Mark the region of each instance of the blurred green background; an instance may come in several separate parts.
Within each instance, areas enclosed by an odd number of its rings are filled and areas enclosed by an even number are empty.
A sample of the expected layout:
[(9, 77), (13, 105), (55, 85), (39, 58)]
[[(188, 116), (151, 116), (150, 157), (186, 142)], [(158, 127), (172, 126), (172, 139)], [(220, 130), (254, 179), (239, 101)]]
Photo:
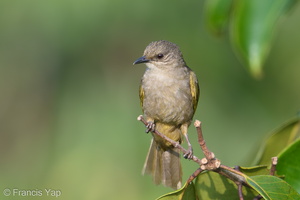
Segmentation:
[[(157, 0), (147, 1), (129, 0), (125, 1), (101, 0), (55, 0), (51, 1), (25, 0), (0, 0), (0, 184), (0, 199), (33, 199), (33, 197), (5, 196), (1, 192), (6, 188), (23, 190), (43, 190), (43, 195), (38, 199), (55, 199), (46, 195), (45, 189), (61, 190), (62, 194), (58, 199), (153, 199), (171, 190), (160, 186), (155, 186), (149, 176), (142, 176), (141, 171), (150, 142), (151, 136), (144, 133), (145, 127), (135, 119), (141, 112), (138, 96), (138, 90), (140, 79), (145, 69), (144, 65), (132, 66), (133, 61), (142, 55), (144, 49), (151, 41), (163, 39), (173, 42), (179, 45), (189, 66), (195, 71), (199, 79), (201, 90), (200, 101), (195, 117), (203, 122), (203, 130), (208, 146), (225, 165), (246, 165), (251, 162), (248, 158), (268, 132), (295, 115), (299, 111), (300, 94), (299, 90), (300, 82), (300, 28), (299, 24), (300, 10), (298, 5), (282, 22), (265, 68), (265, 77), (259, 81), (253, 79), (242, 66), (232, 51), (226, 38), (215, 38), (208, 33), (204, 25), (203, 12), (203, 1), (189, 1)], [(184, 180), (198, 167), (195, 163), (183, 159)], [(196, 156), (203, 157), (197, 143), (196, 133), (191, 125), (189, 132)]]

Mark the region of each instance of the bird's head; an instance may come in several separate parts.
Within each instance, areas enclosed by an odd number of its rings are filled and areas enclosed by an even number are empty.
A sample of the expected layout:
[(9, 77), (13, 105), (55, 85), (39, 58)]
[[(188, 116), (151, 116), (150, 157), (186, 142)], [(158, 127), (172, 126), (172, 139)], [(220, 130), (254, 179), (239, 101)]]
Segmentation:
[(146, 48), (142, 57), (138, 58), (133, 64), (145, 63), (149, 68), (153, 68), (168, 69), (175, 67), (186, 65), (183, 59), (182, 54), (179, 48), (176, 44), (163, 40), (159, 40), (161, 41), (155, 41), (150, 43)]

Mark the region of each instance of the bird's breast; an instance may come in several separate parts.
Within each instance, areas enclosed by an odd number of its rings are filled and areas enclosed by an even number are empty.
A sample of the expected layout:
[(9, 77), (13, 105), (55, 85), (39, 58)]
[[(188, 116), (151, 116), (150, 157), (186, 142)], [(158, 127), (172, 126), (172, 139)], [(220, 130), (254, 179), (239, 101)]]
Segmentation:
[(146, 116), (153, 118), (157, 121), (178, 125), (189, 121), (192, 119), (194, 111), (193, 110), (191, 90), (190, 89), (189, 74), (183, 72), (179, 73), (172, 74), (156, 71), (146, 71), (142, 80), (142, 85), (145, 93), (143, 104), (143, 109)]

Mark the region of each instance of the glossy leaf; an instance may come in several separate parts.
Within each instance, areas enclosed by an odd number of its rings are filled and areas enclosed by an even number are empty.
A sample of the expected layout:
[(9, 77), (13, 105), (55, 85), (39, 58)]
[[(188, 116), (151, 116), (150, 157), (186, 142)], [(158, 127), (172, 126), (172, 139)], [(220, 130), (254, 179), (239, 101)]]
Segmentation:
[(270, 50), (273, 37), (275, 29), (279, 19), (289, 8), (291, 4), (295, 0), (252, 0), (250, 1), (235, 1), (234, 12), (231, 23), (230, 31), (232, 44), (236, 52), (242, 59), (254, 77), (259, 78), (262, 76), (262, 67)]
[[(158, 198), (158, 200), (169, 200), (202, 199), (210, 200), (211, 199), (238, 199), (238, 195), (237, 188), (236, 184), (230, 180), (214, 172), (206, 171), (208, 172), (201, 173), (196, 179), (194, 184), (192, 183), (186, 187), (186, 184), (180, 189), (170, 193), (168, 193)], [(240, 170), (246, 175), (244, 176), (251, 175), (257, 175), (268, 174), (267, 166), (258, 166), (256, 167), (241, 167)], [(245, 199), (252, 199), (258, 194), (249, 188), (244, 187), (243, 192)]]
[(241, 172), (248, 176), (263, 175), (268, 175), (270, 173), (268, 168), (266, 167), (268, 166), (263, 165), (262, 166), (248, 167), (240, 167), (240, 172)]
[[(289, 121), (276, 130), (272, 132), (271, 136), (266, 140), (265, 145), (260, 151), (256, 159), (259, 166), (251, 167), (240, 167), (240, 172), (242, 172), (245, 179), (253, 189), (243, 187), (243, 191), (244, 199), (253, 199), (256, 195), (260, 194), (266, 199), (278, 200), (285, 199), (300, 199), (300, 195), (296, 192), (300, 190), (300, 167), (300, 139), (300, 135), (299, 131), (300, 125), (300, 118), (296, 118)], [(237, 187), (235, 183), (215, 172), (208, 171), (200, 174), (194, 181), (195, 185), (192, 184), (188, 186), (162, 196), (158, 198), (159, 200), (180, 199), (204, 199), (208, 200), (215, 199), (239, 199), (238, 194)], [(270, 165), (271, 161), (271, 157), (279, 155), (278, 166), (277, 165), (278, 174), (285, 178), (285, 180), (269, 175), (269, 171), (266, 165)], [(264, 166), (260, 164), (266, 164)]]
[[(195, 182), (196, 193), (199, 199), (212, 200), (220, 199), (224, 199), (239, 200), (238, 191), (236, 184), (230, 180), (214, 172), (209, 171), (204, 173), (203, 173), (198, 176)], [(244, 199), (247, 200), (252, 200), (257, 194), (252, 190), (248, 188), (244, 187), (243, 186), (243, 191)]]
[(284, 180), (287, 182), (296, 189), (299, 194), (300, 192), (300, 139), (294, 143), (290, 145), (287, 149), (280, 154), (278, 158), (277, 173), (280, 175), (284, 175)]
[(281, 179), (277, 177), (268, 175), (262, 175), (258, 176), (246, 177), (247, 183), (254, 189), (266, 200), (299, 200), (300, 196), (288, 183)]
[(231, 0), (209, 0), (205, 2), (205, 8), (204, 10), (206, 26), (213, 34), (218, 35), (222, 34), (227, 26), (229, 21), (230, 14), (231, 8), (233, 1)]
[(270, 136), (266, 140), (263, 145), (260, 149), (256, 157), (254, 164), (257, 165), (270, 165), (271, 161), (271, 157), (278, 156), (279, 153), (284, 150), (287, 146), (291, 144), (300, 137), (300, 131), (299, 133), (300, 123), (300, 118), (296, 118), (289, 121), (284, 124), (279, 128), (273, 131)]
[[(228, 179), (214, 172), (206, 172), (199, 175), (196, 179), (195, 183), (196, 193), (200, 200), (201, 199), (209, 200), (216, 199), (239, 199), (237, 187), (235, 183)], [(244, 173), (245, 177), (256, 175), (264, 175), (269, 173), (267, 166), (257, 166), (255, 167), (240, 167), (240, 172)], [(243, 191), (244, 199), (252, 199), (258, 194), (253, 190), (243, 186)]]
[(180, 189), (170, 193), (165, 194), (160, 197), (156, 199), (158, 200), (187, 200), (196, 199), (195, 192), (195, 188), (193, 183), (192, 183), (187, 186), (186, 184), (181, 188)]

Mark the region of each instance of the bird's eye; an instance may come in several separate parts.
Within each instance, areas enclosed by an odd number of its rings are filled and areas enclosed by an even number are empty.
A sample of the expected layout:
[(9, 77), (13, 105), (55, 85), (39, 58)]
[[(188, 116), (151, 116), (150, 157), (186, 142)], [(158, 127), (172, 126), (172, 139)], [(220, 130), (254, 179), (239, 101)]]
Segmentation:
[(158, 59), (160, 59), (164, 57), (165, 56), (161, 53), (160, 52), (157, 56)]

